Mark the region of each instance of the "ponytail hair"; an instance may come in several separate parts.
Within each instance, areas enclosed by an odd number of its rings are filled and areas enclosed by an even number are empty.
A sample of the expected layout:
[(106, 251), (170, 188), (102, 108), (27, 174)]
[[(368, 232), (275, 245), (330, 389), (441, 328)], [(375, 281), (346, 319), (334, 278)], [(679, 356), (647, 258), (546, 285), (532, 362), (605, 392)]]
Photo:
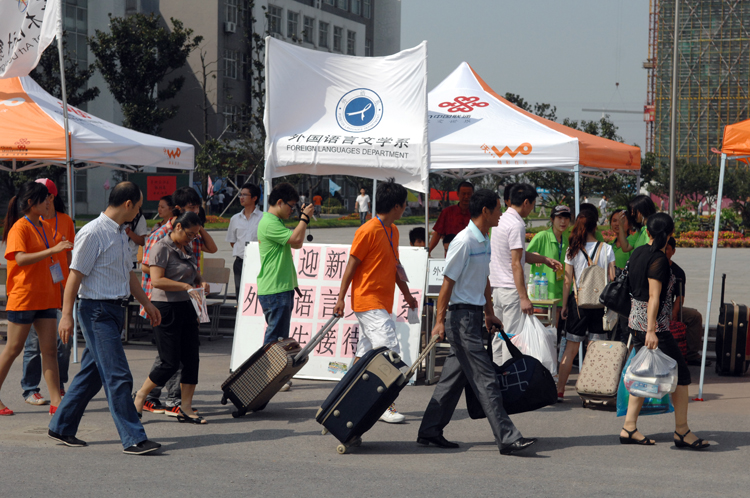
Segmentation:
[(54, 208), (56, 212), (61, 213), (66, 213), (66, 208), (64, 203), (59, 195), (56, 195), (53, 202)]
[(587, 236), (596, 232), (598, 220), (597, 213), (587, 210), (581, 210), (576, 219), (569, 238), (569, 246), (567, 252), (567, 258), (572, 259), (577, 255), (579, 251), (585, 247)]
[(674, 232), (674, 221), (667, 213), (656, 213), (650, 216), (649, 216), (646, 224), (648, 232), (653, 240), (650, 251), (651, 253), (663, 249)]
[(4, 221), (4, 230), (2, 238), (2, 242), (7, 242), (8, 235), (12, 227), (18, 219), (29, 212), (31, 206), (37, 205), (46, 201), (49, 192), (46, 186), (40, 183), (34, 181), (30, 181), (23, 184), (16, 195), (11, 198)]

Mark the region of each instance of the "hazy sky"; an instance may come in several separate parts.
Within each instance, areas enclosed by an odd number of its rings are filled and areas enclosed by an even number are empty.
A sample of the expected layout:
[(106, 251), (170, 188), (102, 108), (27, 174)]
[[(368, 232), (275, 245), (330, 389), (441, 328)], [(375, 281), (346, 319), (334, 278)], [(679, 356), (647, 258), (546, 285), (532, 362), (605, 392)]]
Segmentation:
[[(542, 102), (557, 106), (558, 122), (564, 118), (593, 120), (601, 118), (601, 113), (582, 112), (581, 108), (599, 108), (642, 111), (646, 96), (646, 71), (641, 67), (647, 57), (649, 0), (402, 0), (401, 48), (413, 47), (423, 40), (428, 40), (428, 89), (434, 88), (464, 60), (500, 95), (510, 92), (518, 94), (531, 103)], [(645, 125), (642, 114), (612, 114), (611, 118), (619, 128), (618, 132), (628, 144), (645, 145)]]

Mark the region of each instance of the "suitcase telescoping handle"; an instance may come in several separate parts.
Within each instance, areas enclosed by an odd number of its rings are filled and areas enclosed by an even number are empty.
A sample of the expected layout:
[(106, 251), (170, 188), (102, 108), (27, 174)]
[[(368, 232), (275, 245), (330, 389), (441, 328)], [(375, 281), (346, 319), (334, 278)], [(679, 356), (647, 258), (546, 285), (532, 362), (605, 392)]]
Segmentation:
[(410, 379), (414, 374), (421, 363), (424, 359), (436, 345), (439, 339), (439, 335), (434, 335), (431, 340), (424, 349), (412, 365), (405, 375), (405, 379)]
[(340, 317), (335, 315), (328, 320), (320, 330), (305, 346), (294, 358), (294, 363), (296, 363), (308, 356), (311, 350), (317, 346), (326, 335), (333, 327), (339, 321)]

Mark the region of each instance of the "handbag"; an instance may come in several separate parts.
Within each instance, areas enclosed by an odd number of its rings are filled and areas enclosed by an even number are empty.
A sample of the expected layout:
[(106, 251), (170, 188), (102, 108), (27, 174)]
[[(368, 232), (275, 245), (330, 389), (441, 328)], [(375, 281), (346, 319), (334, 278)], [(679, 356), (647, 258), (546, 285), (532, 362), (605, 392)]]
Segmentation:
[[(501, 366), (493, 365), (499, 381), (502, 394), (503, 407), (508, 414), (522, 413), (539, 409), (557, 403), (557, 393), (556, 384), (550, 372), (536, 358), (523, 354), (511, 341), (501, 328), (500, 332), (512, 357)], [(467, 410), (472, 419), (486, 418), (486, 415), (472, 388), (467, 382), (465, 391)], [(491, 346), (488, 350), (491, 358), (492, 351)], [(495, 334), (489, 334), (491, 338)]]
[(597, 264), (602, 250), (602, 243), (598, 241), (595, 247), (595, 257), (593, 261), (586, 251), (582, 249), (581, 250), (586, 256), (589, 266), (583, 269), (580, 276), (580, 285), (574, 278), (574, 290), (577, 307), (582, 309), (599, 308), (603, 307), (599, 299), (601, 294), (607, 283), (606, 270)]
[(628, 263), (622, 271), (617, 275), (615, 279), (606, 286), (599, 297), (599, 302), (609, 309), (624, 317), (629, 317), (631, 306), (632, 305), (628, 279)]

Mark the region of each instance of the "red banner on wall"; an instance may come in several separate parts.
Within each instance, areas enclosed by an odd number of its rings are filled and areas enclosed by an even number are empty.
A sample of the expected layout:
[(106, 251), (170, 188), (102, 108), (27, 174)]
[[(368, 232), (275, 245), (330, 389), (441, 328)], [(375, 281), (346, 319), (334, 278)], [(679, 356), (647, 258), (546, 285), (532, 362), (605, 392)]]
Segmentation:
[(176, 176), (150, 176), (147, 180), (147, 188), (146, 201), (158, 201), (163, 197), (167, 195), (171, 195), (176, 189), (177, 180)]

